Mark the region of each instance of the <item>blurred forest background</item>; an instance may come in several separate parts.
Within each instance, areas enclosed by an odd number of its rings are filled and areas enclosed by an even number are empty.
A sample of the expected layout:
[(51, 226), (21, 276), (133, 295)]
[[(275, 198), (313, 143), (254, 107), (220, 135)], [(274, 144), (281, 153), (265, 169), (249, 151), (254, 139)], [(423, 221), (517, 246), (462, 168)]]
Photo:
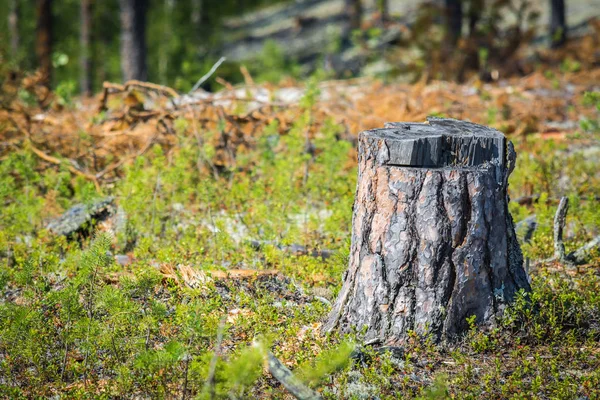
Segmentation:
[[(485, 80), (497, 79), (501, 76), (531, 73), (534, 63), (547, 61), (538, 50), (548, 46), (559, 47), (565, 44), (567, 36), (577, 38), (594, 33), (594, 10), (600, 10), (600, 0), (445, 0), (412, 2), (388, 0), (306, 0), (288, 1), (266, 0), (79, 0), (3, 0), (4, 6), (0, 8), (0, 57), (3, 67), (17, 72), (39, 70), (43, 81), (61, 94), (90, 93), (100, 90), (102, 82), (133, 79), (153, 81), (186, 92), (222, 55), (228, 59), (220, 68), (219, 75), (228, 82), (237, 83), (245, 79), (239, 65), (247, 64), (247, 71), (259, 81), (279, 81), (285, 76), (300, 78), (316, 72), (323, 77), (345, 77), (365, 75), (414, 81), (425, 71), (429, 77), (464, 80), (473, 72)], [(575, 62), (597, 63), (598, 56), (592, 45), (591, 50), (571, 52)], [(209, 81), (205, 87), (211, 88), (215, 81)]]

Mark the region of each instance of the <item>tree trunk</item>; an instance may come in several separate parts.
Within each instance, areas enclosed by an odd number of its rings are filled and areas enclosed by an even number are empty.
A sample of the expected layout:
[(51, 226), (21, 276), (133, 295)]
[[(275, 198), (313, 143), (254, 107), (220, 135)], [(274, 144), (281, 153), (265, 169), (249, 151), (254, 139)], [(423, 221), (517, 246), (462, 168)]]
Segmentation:
[(135, 79), (144, 81), (147, 80), (146, 47), (145, 33), (146, 27), (147, 0), (119, 0), (120, 4), (121, 36), (121, 67), (124, 81)]
[(52, 7), (52, 0), (37, 0), (36, 9), (36, 18), (37, 22), (36, 27), (36, 44), (35, 48), (40, 72), (42, 77), (41, 83), (48, 87), (50, 86), (52, 69), (52, 17), (51, 13)]
[(194, 30), (197, 30), (200, 24), (202, 15), (202, 11), (203, 5), (202, 0), (192, 0), (192, 10), (190, 15), (191, 21), (194, 26)]
[(159, 82), (164, 85), (168, 85), (169, 60), (172, 54), (170, 51), (171, 41), (173, 34), (172, 29), (173, 19), (172, 17), (175, 6), (175, 0), (163, 0), (163, 20), (162, 39), (160, 44), (161, 48), (158, 65), (158, 74)]
[(345, 274), (342, 289), (325, 326), (326, 331), (337, 329), (346, 332), (365, 329), (365, 340), (389, 345), (402, 344), (411, 330), (423, 336), (430, 333), (435, 340), (453, 339), (469, 328), (466, 318), (475, 315), (477, 324), (490, 325), (520, 289), (530, 290), (512, 220), (508, 210), (507, 180), (517, 158), (511, 145), (500, 132), (479, 125), (448, 119), (430, 118), (428, 124), (387, 124), (386, 128), (362, 132), (359, 139), (359, 172), (353, 219), (353, 229), (349, 268)]
[(469, 3), (468, 17), (469, 39), (476, 39), (477, 30), (477, 26), (481, 17), (482, 12), (484, 7), (484, 0), (471, 0)]
[(567, 35), (566, 15), (565, 0), (550, 0), (551, 13), (550, 30), (551, 40), (551, 44), (553, 48), (557, 48), (563, 45), (566, 41)]
[(80, 9), (80, 52), (81, 50), (80, 59), (80, 88), (82, 96), (90, 96), (92, 92), (90, 50), (90, 38), (92, 21), (91, 16), (91, 0), (81, 0)]
[(19, 24), (20, 9), (19, 4), (19, 0), (10, 0), (10, 7), (8, 17), (8, 26), (10, 37), (10, 42), (11, 54), (13, 59), (17, 59), (20, 45)]
[(346, 0), (346, 9), (348, 17), (349, 23), (350, 31), (357, 30), (361, 28), (362, 16), (362, 7), (361, 0)]
[(462, 0), (445, 0), (446, 28), (447, 44), (450, 48), (454, 48), (458, 40), (461, 36), (462, 32), (462, 23), (463, 17)]
[(383, 24), (389, 21), (389, 7), (388, 0), (378, 0), (378, 1), (380, 12), (381, 18), (380, 16), (381, 22)]

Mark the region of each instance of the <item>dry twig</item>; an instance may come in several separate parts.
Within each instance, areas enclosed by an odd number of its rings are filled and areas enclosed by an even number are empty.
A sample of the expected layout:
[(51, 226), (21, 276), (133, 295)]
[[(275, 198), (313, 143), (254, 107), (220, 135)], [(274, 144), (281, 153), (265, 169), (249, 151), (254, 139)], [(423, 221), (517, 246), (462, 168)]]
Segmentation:
[(106, 110), (106, 104), (109, 94), (117, 93), (126, 91), (133, 87), (143, 89), (154, 91), (173, 98), (179, 96), (175, 90), (169, 87), (148, 82), (144, 82), (135, 80), (130, 80), (123, 85), (107, 82), (103, 82), (103, 93), (100, 102), (99, 110), (101, 111)]
[(135, 154), (131, 156), (122, 158), (118, 161), (110, 165), (103, 170), (97, 173), (95, 176), (96, 179), (99, 179), (108, 173), (117, 169), (127, 162), (143, 155), (153, 144), (156, 138), (156, 133), (147, 141), (146, 145), (142, 148)]
[(191, 93), (195, 91), (213, 74), (216, 70), (226, 59), (225, 57), (221, 57), (211, 68), (205, 75), (200, 78), (192, 88), (189, 93)]
[(539, 261), (537, 264), (542, 263), (548, 263), (556, 261), (570, 265), (580, 265), (589, 262), (590, 254), (595, 250), (600, 248), (600, 236), (597, 236), (589, 242), (578, 249), (567, 254), (565, 248), (563, 240), (563, 235), (568, 209), (568, 197), (562, 197), (554, 217), (554, 253), (553, 257), (548, 259)]
[(242, 73), (246, 85), (255, 85), (255, 83), (249, 71), (245, 65), (241, 65), (240, 68), (240, 72)]
[[(83, 177), (93, 182), (97, 191), (102, 194), (102, 191), (100, 185), (96, 176), (80, 170), (76, 168), (72, 165), (67, 165), (67, 169), (71, 172), (75, 174)], [(35, 147), (29, 139), (29, 146), (33, 153), (42, 159), (53, 164), (57, 165), (61, 165), (63, 164), (62, 160), (46, 154), (40, 150)]]

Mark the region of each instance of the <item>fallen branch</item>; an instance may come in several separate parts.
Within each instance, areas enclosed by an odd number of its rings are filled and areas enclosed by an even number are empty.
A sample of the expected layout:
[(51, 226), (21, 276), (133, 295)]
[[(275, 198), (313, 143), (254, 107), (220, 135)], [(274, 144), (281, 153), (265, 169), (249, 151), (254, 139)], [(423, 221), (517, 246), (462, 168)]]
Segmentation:
[(522, 238), (522, 243), (528, 243), (530, 242), (537, 227), (536, 215), (534, 214), (520, 221), (516, 224), (515, 229), (518, 234), (523, 231)]
[(568, 258), (574, 263), (579, 265), (584, 264), (588, 261), (591, 253), (596, 250), (600, 249), (600, 236), (596, 236), (595, 238), (583, 246), (573, 252), (569, 253)]
[(548, 263), (556, 261), (570, 265), (580, 265), (588, 262), (591, 254), (594, 250), (600, 249), (600, 236), (597, 236), (585, 245), (574, 251), (567, 254), (565, 250), (563, 239), (563, 235), (568, 209), (568, 197), (562, 197), (554, 217), (554, 227), (553, 231), (554, 235), (554, 254), (552, 258), (541, 260), (535, 264)]
[(566, 259), (565, 248), (563, 240), (563, 233), (566, 220), (566, 216), (568, 211), (568, 197), (562, 197), (556, 212), (554, 220), (554, 227), (553, 231), (554, 235), (554, 258), (561, 262), (567, 261)]
[(301, 383), (299, 379), (293, 375), (293, 373), (279, 360), (269, 351), (267, 358), (268, 358), (268, 365), (269, 371), (273, 377), (283, 385), (296, 399), (303, 400), (313, 400), (322, 399), (319, 395), (308, 387)]
[[(46, 161), (56, 165), (60, 165), (64, 164), (62, 160), (46, 154), (34, 146), (31, 140), (27, 139), (29, 146), (33, 153), (42, 159)], [(83, 177), (93, 182), (97, 191), (102, 194), (102, 191), (97, 178), (93, 175), (75, 168), (73, 165), (67, 165), (67, 169), (71, 172), (75, 174)]]
[(108, 99), (109, 94), (117, 93), (126, 91), (133, 87), (145, 89), (155, 91), (160, 93), (165, 94), (172, 98), (179, 96), (177, 92), (173, 89), (169, 87), (148, 82), (144, 82), (135, 80), (130, 80), (122, 85), (109, 82), (103, 82), (103, 93), (100, 101), (100, 105), (99, 110), (101, 111), (106, 110), (106, 103)]

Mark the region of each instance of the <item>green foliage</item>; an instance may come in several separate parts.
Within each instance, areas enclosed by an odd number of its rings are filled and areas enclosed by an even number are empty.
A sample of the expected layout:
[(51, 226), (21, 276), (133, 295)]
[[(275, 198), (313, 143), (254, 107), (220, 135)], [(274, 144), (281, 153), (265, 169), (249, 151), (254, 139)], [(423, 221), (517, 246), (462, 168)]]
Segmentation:
[[(248, 0), (241, 2), (234, 0), (225, 0), (218, 2), (202, 1), (200, 10), (194, 13), (194, 1), (175, 2), (171, 1), (150, 2), (147, 15), (147, 43), (149, 76), (150, 80), (175, 87), (184, 91), (188, 91), (198, 78), (208, 71), (218, 57), (213, 50), (218, 47), (223, 31), (222, 20), (227, 17), (255, 9), (266, 4), (274, 4), (273, 0)], [(69, 91), (74, 92), (78, 89), (77, 79), (81, 66), (77, 61), (82, 53), (79, 40), (80, 28), (80, 2), (75, 0), (52, 1), (53, 36), (52, 41), (53, 82), (56, 89), (64, 82), (69, 82)], [(119, 4), (118, 0), (106, 0), (92, 3), (92, 39), (89, 52), (91, 57), (93, 89), (100, 90), (103, 80), (121, 81), (119, 38), (120, 29)], [(0, 59), (14, 70), (31, 71), (38, 67), (35, 55), (36, 2), (19, 2), (19, 21), (20, 47), (17, 54), (12, 54), (7, 23), (10, 6), (0, 7), (0, 29), (5, 40), (0, 41)], [(229, 69), (221, 68), (221, 76), (233, 81), (242, 80), (236, 64)], [(196, 22), (192, 19), (195, 14), (200, 16), (201, 20)]]
[[(218, 149), (212, 146), (222, 129), (189, 134), (195, 125), (186, 119), (175, 120), (176, 146), (167, 154), (158, 144), (126, 168), (123, 178), (106, 189), (126, 212), (129, 229), (114, 236), (97, 233), (95, 238), (72, 242), (53, 236), (43, 228), (46, 220), (76, 204), (96, 199), (95, 186), (59, 166), (42, 167), (29, 149), (14, 151), (0, 161), (0, 200), (4, 206), (0, 219), (0, 392), (14, 398), (22, 397), (125, 398), (215, 398), (284, 397), (285, 390), (264, 373), (264, 356), (270, 349), (304, 382), (328, 398), (488, 398), (493, 387), (502, 398), (534, 397), (565, 398), (598, 396), (600, 362), (597, 350), (600, 339), (600, 282), (597, 272), (598, 258), (569, 277), (562, 266), (535, 264), (532, 294), (520, 293), (494, 329), (481, 330), (470, 320), (471, 329), (459, 343), (439, 347), (413, 333), (400, 350), (364, 348), (358, 357), (351, 337), (320, 334), (320, 325), (340, 287), (340, 278), (348, 263), (356, 173), (352, 144), (333, 120), (315, 121), (315, 108), (320, 94), (316, 80), (309, 80), (295, 124), (284, 132), (276, 121), (255, 132), (256, 146), (238, 152), (235, 168), (212, 168), (211, 160)], [(600, 194), (596, 162), (566, 144), (529, 139), (516, 143), (519, 157), (510, 188), (512, 199), (539, 193), (532, 205), (510, 206), (516, 221), (535, 213), (539, 226), (530, 244), (522, 246), (526, 256), (537, 262), (552, 255), (552, 223), (558, 196), (567, 195), (570, 200), (566, 240), (567, 252), (597, 236), (600, 212), (592, 199)], [(280, 246), (294, 244), (335, 252), (328, 260), (284, 252)], [(282, 274), (240, 278), (217, 278), (217, 272), (235, 269), (276, 270)], [(111, 255), (129, 253), (135, 260), (128, 266), (116, 265)], [(253, 239), (264, 243), (258, 250), (247, 242)], [(596, 95), (588, 95), (590, 106), (596, 107)]]
[(55, 95), (56, 93), (58, 103), (63, 106), (67, 106), (72, 104), (72, 100), (75, 93), (76, 86), (76, 82), (71, 80), (63, 81), (56, 86)]
[(597, 133), (600, 132), (600, 94), (599, 90), (594, 92), (586, 92), (584, 95), (584, 105), (591, 106), (595, 109), (597, 115), (595, 119), (591, 118), (583, 118), (580, 123), (582, 129), (587, 132)]
[(434, 380), (432, 385), (426, 390), (424, 395), (418, 398), (424, 400), (443, 399), (450, 398), (447, 381), (448, 377), (444, 374), (439, 374), (441, 375), (436, 376)]
[(560, 68), (561, 72), (565, 73), (570, 72), (568, 73), (573, 73), (578, 72), (581, 68), (581, 63), (571, 58), (567, 58), (565, 59), (564, 59), (560, 66)]
[(266, 356), (266, 347), (264, 343), (256, 343), (256, 345), (249, 346), (241, 351), (237, 358), (228, 363), (225, 368), (227, 377), (229, 377), (229, 390), (234, 393), (238, 397), (242, 397), (247, 389), (251, 388), (257, 380), (262, 374), (264, 360)]
[(272, 40), (267, 40), (264, 45), (262, 52), (252, 64), (252, 71), (258, 82), (273, 82), (277, 83), (287, 76), (298, 77), (300, 72), (300, 66), (287, 58), (278, 44)]
[[(165, 277), (150, 263), (194, 264), (200, 269), (243, 264), (259, 268), (276, 268), (315, 286), (326, 286), (337, 279), (345, 267), (346, 259), (333, 258), (325, 262), (311, 257), (291, 257), (272, 245), (257, 252), (245, 243), (247, 236), (286, 244), (299, 243), (332, 249), (344, 248), (350, 234), (339, 226), (350, 222), (355, 169), (344, 169), (352, 144), (339, 138), (340, 128), (328, 120), (311, 139), (314, 155), (306, 152), (307, 131), (312, 128), (312, 110), (319, 95), (316, 82), (311, 82), (302, 103), (305, 111), (287, 135), (280, 135), (276, 123), (259, 132), (257, 149), (239, 157), (238, 166), (251, 172), (221, 171), (217, 177), (197, 164), (212, 159), (211, 149), (185, 133), (192, 127), (185, 119), (175, 122), (180, 147), (167, 159), (159, 145), (135, 161), (113, 190), (126, 214), (133, 233), (119, 233), (116, 238), (100, 235), (92, 241), (84, 240), (80, 251), (78, 244), (50, 237), (41, 227), (48, 214), (55, 216), (75, 203), (91, 201), (97, 196), (93, 186), (61, 169), (50, 168), (38, 173), (37, 158), (27, 151), (14, 152), (0, 163), (1, 199), (6, 206), (0, 218), (0, 243), (6, 263), (2, 263), (0, 281), (4, 296), (16, 290), (24, 300), (17, 305), (10, 301), (0, 306), (2, 317), (0, 353), (7, 356), (0, 365), (3, 389), (22, 396), (25, 392), (9, 383), (17, 380), (32, 393), (45, 397), (52, 390), (62, 390), (73, 396), (89, 395), (91, 388), (106, 396), (126, 396), (136, 393), (166, 398), (181, 392), (186, 381), (188, 393), (203, 394), (221, 321), (229, 309), (245, 310), (225, 330), (225, 340), (232, 335), (250, 337), (260, 334), (294, 337), (301, 328), (322, 318), (327, 309), (319, 300), (299, 305), (258, 287), (249, 293), (243, 287), (229, 286), (227, 300), (210, 281), (200, 289), (183, 288)], [(266, 345), (246, 347), (238, 338), (232, 354), (219, 355), (214, 379), (215, 393), (220, 397), (248, 395), (263, 378), (262, 359)], [(326, 375), (343, 366), (350, 347), (341, 346), (342, 353), (331, 360), (336, 351), (324, 349), (327, 359), (318, 359), (307, 379), (317, 386)], [(137, 263), (130, 269), (117, 266), (108, 255), (131, 246)], [(315, 357), (307, 348), (297, 355), (307, 363)], [(203, 132), (206, 142), (216, 132)], [(242, 221), (243, 228), (231, 228)]]
[(328, 379), (332, 374), (344, 368), (349, 364), (351, 355), (355, 348), (355, 344), (348, 342), (344, 342), (335, 348), (328, 350), (322, 352), (316, 359), (311, 361), (300, 367), (299, 375), (304, 381), (310, 385), (315, 385), (323, 382), (324, 379)]

